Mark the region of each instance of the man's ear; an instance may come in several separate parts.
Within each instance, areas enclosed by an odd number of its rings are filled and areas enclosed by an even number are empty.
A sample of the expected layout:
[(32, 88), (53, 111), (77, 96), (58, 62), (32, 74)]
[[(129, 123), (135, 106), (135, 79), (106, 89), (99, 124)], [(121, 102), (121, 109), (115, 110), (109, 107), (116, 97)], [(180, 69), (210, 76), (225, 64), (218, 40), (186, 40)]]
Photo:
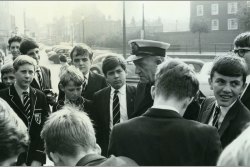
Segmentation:
[(213, 90), (212, 80), (210, 76), (208, 79), (209, 86), (210, 84), (210, 89)]
[(64, 93), (65, 89), (64, 86), (60, 83), (59, 84), (60, 91), (61, 89)]
[(155, 85), (151, 86), (151, 96), (154, 101), (155, 95), (155, 86), (153, 86)]

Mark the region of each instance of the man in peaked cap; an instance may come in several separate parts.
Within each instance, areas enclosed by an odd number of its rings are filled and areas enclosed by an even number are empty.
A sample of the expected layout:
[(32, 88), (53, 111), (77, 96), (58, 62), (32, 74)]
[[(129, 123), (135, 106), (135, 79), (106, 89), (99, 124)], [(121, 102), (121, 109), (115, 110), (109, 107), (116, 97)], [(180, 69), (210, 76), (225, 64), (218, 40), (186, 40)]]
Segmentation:
[(137, 92), (135, 100), (135, 107), (133, 117), (136, 117), (142, 115), (146, 110), (152, 106), (153, 102), (153, 100), (150, 93), (151, 86), (154, 84), (155, 80), (155, 75), (157, 66), (163, 62), (164, 60), (166, 50), (170, 47), (170, 44), (157, 41), (147, 40), (130, 40), (129, 43), (132, 49), (131, 56), (128, 57), (127, 61), (133, 61), (136, 67), (135, 72), (135, 73), (139, 75), (140, 79), (140, 81), (137, 86)]
[[(132, 49), (131, 56), (128, 57), (127, 61), (133, 61), (136, 67), (135, 72), (140, 77), (140, 81), (137, 86), (137, 93), (135, 98), (134, 113), (132, 117), (136, 117), (141, 115), (149, 108), (153, 105), (153, 100), (150, 93), (151, 86), (155, 84), (155, 75), (157, 66), (163, 62), (165, 57), (166, 50), (170, 47), (170, 44), (162, 42), (149, 40), (132, 40), (128, 42)], [(187, 119), (195, 120), (198, 118), (198, 114), (200, 109), (200, 105), (204, 98), (204, 96), (199, 90), (199, 92), (194, 99), (189, 105), (184, 113), (183, 117)]]

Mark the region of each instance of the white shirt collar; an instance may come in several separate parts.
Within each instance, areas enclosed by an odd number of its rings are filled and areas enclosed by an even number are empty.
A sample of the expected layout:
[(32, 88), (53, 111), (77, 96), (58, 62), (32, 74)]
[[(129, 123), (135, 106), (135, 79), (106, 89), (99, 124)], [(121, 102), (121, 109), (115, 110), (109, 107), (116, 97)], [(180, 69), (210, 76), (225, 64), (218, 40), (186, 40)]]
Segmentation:
[(172, 110), (177, 112), (178, 113), (180, 112), (174, 107), (166, 105), (153, 105), (152, 108), (162, 109), (167, 110)]
[(84, 76), (88, 82), (89, 76), (89, 72), (85, 75)]
[[(230, 106), (226, 107), (221, 107), (220, 105), (220, 109), (221, 111), (222, 117), (226, 117), (225, 116), (229, 110), (235, 103), (237, 100), (235, 100)], [(215, 105), (218, 107), (218, 105), (217, 100)]]
[[(124, 95), (125, 93), (126, 95), (126, 84), (124, 84), (119, 90), (118, 88), (119, 93)], [(115, 90), (117, 89), (114, 89), (111, 85), (111, 95), (113, 95)]]

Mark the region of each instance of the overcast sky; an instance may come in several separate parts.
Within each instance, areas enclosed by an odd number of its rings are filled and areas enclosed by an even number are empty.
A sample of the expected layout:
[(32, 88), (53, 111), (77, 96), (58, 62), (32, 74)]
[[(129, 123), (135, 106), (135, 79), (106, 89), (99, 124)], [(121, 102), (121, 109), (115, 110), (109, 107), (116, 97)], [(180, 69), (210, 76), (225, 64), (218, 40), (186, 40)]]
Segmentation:
[[(65, 16), (71, 14), (73, 8), (82, 4), (86, 4), (86, 9), (88, 6), (88, 4), (93, 4), (101, 11), (108, 16), (115, 20), (122, 19), (122, 1), (15, 1), (15, 11), (21, 10), (25, 8), (27, 17), (28, 15), (34, 17), (38, 19), (40, 23), (47, 23), (51, 22), (54, 16), (58, 16), (59, 17), (63, 15)], [(133, 16), (137, 20), (141, 20), (142, 16), (142, 4), (144, 4), (145, 19), (155, 19), (159, 17), (161, 18), (164, 24), (176, 22), (177, 19), (179, 24), (180, 23), (184, 22), (188, 23), (190, 15), (190, 1), (126, 1), (126, 17), (129, 22)]]

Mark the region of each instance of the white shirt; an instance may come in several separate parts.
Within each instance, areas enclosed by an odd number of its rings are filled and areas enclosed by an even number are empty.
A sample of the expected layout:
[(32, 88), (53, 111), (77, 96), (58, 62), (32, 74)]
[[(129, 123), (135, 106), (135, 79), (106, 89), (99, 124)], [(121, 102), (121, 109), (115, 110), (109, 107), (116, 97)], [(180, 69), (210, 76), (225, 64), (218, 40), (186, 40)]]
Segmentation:
[(167, 110), (171, 110), (176, 112), (179, 113), (179, 111), (174, 107), (166, 105), (154, 105), (150, 108), (154, 108)]
[(85, 81), (87, 86), (88, 82), (89, 76), (89, 71), (85, 76), (84, 74), (84, 78), (87, 80)]
[(21, 89), (15, 82), (14, 86), (16, 90), (18, 95), (22, 102), (23, 104), (23, 92), (28, 92), (29, 95), (30, 91), (30, 88), (29, 88), (26, 90)]
[(37, 67), (35, 71), (35, 79), (39, 86), (41, 87), (38, 77), (38, 74), (36, 73), (39, 73), (43, 81), (41, 69), (40, 67)]
[[(120, 122), (124, 122), (128, 120), (127, 109), (126, 91), (126, 84), (125, 84), (118, 90), (119, 92), (117, 94), (119, 99), (120, 107)], [(115, 89), (111, 87), (110, 100), (110, 129), (114, 128), (113, 127), (113, 101), (114, 93)]]
[[(220, 106), (221, 113), (219, 117), (218, 123), (218, 127), (219, 129), (225, 117), (229, 110), (234, 104), (236, 101), (235, 101), (228, 107), (222, 107)], [(214, 107), (213, 113), (211, 117), (210, 118), (208, 125), (211, 125), (212, 126), (213, 119), (215, 112), (215, 108), (217, 107)], [(217, 101), (215, 105), (216, 106), (218, 107)]]

